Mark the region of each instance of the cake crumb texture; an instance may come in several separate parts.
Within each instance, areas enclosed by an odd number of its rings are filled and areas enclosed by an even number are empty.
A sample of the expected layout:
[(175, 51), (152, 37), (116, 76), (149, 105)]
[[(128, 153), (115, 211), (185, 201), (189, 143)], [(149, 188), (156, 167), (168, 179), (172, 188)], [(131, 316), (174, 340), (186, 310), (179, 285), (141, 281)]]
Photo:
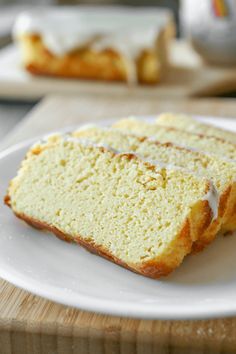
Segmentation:
[[(83, 246), (117, 263), (143, 275), (155, 278), (166, 275), (179, 266), (186, 255), (191, 251), (193, 243), (198, 236), (196, 230), (203, 232), (211, 224), (213, 216), (208, 197), (214, 197), (212, 190), (212, 183), (205, 178), (180, 169), (168, 169), (145, 161), (131, 153), (115, 153), (107, 148), (95, 146), (91, 143), (86, 144), (78, 139), (60, 138), (58, 136), (36, 144), (30, 149), (19, 170), (17, 175), (10, 183), (5, 201), (12, 209), (16, 215), (30, 224), (48, 230), (65, 239), (79, 243)], [(199, 220), (195, 217), (195, 213), (201, 216)]]
[(180, 147), (172, 143), (162, 143), (146, 137), (142, 137), (131, 134), (126, 134), (118, 130), (110, 128), (103, 128), (96, 126), (85, 127), (72, 133), (75, 137), (88, 139), (98, 144), (106, 144), (117, 150), (124, 151), (131, 151), (146, 159), (159, 162), (159, 164), (165, 164), (173, 169), (174, 166), (189, 170), (196, 174), (200, 174), (209, 179), (213, 182), (219, 194), (218, 216), (206, 231), (200, 237), (193, 246), (195, 250), (200, 250), (212, 241), (220, 229), (224, 229), (224, 225), (229, 223), (233, 215), (233, 204), (236, 199), (234, 190), (236, 186), (235, 178), (236, 174), (236, 163), (233, 161), (228, 161), (219, 156), (206, 154), (201, 152), (190, 150), (186, 148)]
[(189, 116), (181, 114), (163, 113), (156, 119), (156, 124), (163, 126), (170, 127), (174, 127), (178, 129), (187, 131), (199, 134), (203, 134), (208, 136), (212, 136), (220, 138), (230, 142), (236, 145), (236, 133), (201, 122)]

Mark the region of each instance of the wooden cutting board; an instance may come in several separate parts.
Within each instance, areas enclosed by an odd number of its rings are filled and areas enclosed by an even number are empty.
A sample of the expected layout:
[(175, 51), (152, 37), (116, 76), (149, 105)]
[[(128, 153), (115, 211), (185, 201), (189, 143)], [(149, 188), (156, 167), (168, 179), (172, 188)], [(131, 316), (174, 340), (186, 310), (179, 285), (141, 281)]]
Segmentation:
[(188, 43), (184, 41), (173, 41), (170, 50), (170, 66), (161, 83), (153, 86), (129, 86), (125, 84), (106, 83), (90, 81), (59, 79), (43, 77), (33, 77), (24, 71), (20, 63), (20, 53), (16, 47), (12, 45), (0, 51), (0, 98), (32, 100), (40, 98), (48, 94), (56, 93), (63, 94), (91, 94), (113, 96), (126, 96), (139, 98), (143, 97), (170, 98), (181, 98), (203, 96), (211, 96), (225, 93), (236, 90), (236, 68), (220, 67), (211, 67), (203, 64), (201, 60)]
[[(191, 354), (236, 353), (236, 318), (195, 321), (176, 321), (142, 320), (115, 317), (81, 311), (54, 303), (17, 288), (0, 279), (0, 353), (7, 354), (137, 354)], [(202, 100), (164, 101), (153, 99), (112, 98), (100, 97), (68, 97), (57, 96), (47, 98), (40, 104), (18, 125), (1, 146), (1, 148), (28, 138), (53, 130), (57, 130), (68, 125), (75, 125), (83, 122), (135, 114), (145, 115), (154, 114), (164, 111), (182, 112), (196, 114), (232, 117), (236, 115), (236, 100), (228, 100), (206, 99)]]

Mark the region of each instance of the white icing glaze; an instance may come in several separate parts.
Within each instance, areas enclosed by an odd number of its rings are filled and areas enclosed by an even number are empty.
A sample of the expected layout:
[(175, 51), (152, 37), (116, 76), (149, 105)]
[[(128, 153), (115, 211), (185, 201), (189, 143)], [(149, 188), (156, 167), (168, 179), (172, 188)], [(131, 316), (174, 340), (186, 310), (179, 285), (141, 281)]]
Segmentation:
[[(95, 129), (99, 131), (100, 132), (111, 132), (115, 133), (118, 131), (110, 126), (102, 126), (98, 124), (92, 123), (89, 124), (85, 124), (80, 127), (73, 132), (77, 133), (87, 131)], [(125, 133), (121, 133), (123, 132), (120, 133), (125, 135)], [(72, 131), (71, 133), (73, 133)]]
[(101, 51), (108, 48), (112, 48), (119, 53), (125, 58), (130, 81), (136, 81), (136, 68), (134, 61), (143, 49), (153, 48), (159, 32), (170, 20), (171, 14), (168, 10), (162, 9), (127, 8), (118, 7), (108, 8), (64, 7), (50, 8), (33, 10), (21, 13), (16, 20), (13, 30), (13, 36), (16, 40), (19, 36), (26, 34), (39, 34), (45, 46), (53, 53), (59, 57), (76, 48), (81, 48), (88, 46), (96, 51)]
[(104, 143), (95, 143), (92, 141), (86, 138), (83, 138), (71, 136), (71, 134), (70, 133), (66, 133), (64, 134), (54, 134), (56, 135), (51, 134), (51, 135), (46, 137), (46, 140), (42, 140), (43, 143), (47, 143), (47, 137), (52, 138), (53, 136), (58, 137), (59, 137), (64, 141), (78, 142), (85, 146), (100, 147), (106, 148), (107, 149), (117, 154), (121, 153), (119, 151)]
[[(63, 134), (57, 133), (55, 134), (50, 134), (46, 136), (39, 141), (34, 144), (32, 147), (47, 143), (47, 139), (53, 137), (53, 136), (57, 137), (61, 137), (62, 141), (67, 141), (78, 142), (85, 146), (99, 147), (103, 147), (108, 150), (113, 152), (118, 155), (123, 155), (131, 153), (141, 160), (149, 163), (161, 169), (163, 168), (167, 170), (182, 170), (188, 173), (193, 173), (186, 169), (176, 166), (172, 164), (167, 164), (157, 160), (153, 160), (144, 158), (138, 154), (132, 151), (119, 151), (106, 144), (102, 143), (95, 143), (85, 138), (80, 138), (72, 137), (69, 133)], [(217, 219), (218, 215), (219, 199), (219, 195), (217, 190), (213, 183), (209, 180), (210, 187), (204, 198), (201, 200), (207, 200), (212, 211), (213, 216), (213, 220)], [(81, 127), (79, 130), (89, 128), (93, 128), (98, 126), (92, 124), (88, 124)], [(109, 128), (100, 128), (103, 130), (109, 130)]]
[(100, 127), (100, 126), (93, 123), (87, 123), (89, 124), (85, 124), (81, 126), (77, 129), (76, 128), (75, 132), (82, 132), (87, 130), (99, 128), (100, 129), (104, 129), (104, 127)]
[(211, 183), (210, 188), (208, 192), (204, 198), (203, 200), (207, 200), (212, 211), (213, 215), (213, 220), (217, 219), (218, 215), (219, 199), (219, 195), (216, 188), (215, 187), (213, 183)]
[(13, 31), (14, 38), (24, 34), (40, 34), (45, 44), (54, 54), (61, 55), (75, 48), (82, 47), (89, 44), (95, 49), (100, 50), (109, 47), (115, 48), (126, 55), (134, 57), (138, 55), (141, 49), (153, 47), (156, 38), (158, 33), (169, 20), (171, 15), (169, 11), (162, 9), (148, 9), (115, 7), (110, 9), (106, 8), (66, 7), (59, 8), (50, 8), (33, 10), (21, 13), (16, 20)]
[(102, 147), (116, 154), (120, 154), (120, 151), (117, 150), (106, 144), (102, 143), (95, 143), (90, 140), (85, 138), (75, 137), (71, 136), (71, 133), (61, 133), (57, 132), (59, 133), (54, 133), (46, 135), (32, 145), (31, 149), (33, 149), (41, 145), (47, 145), (47, 144), (50, 140), (51, 139), (55, 137), (60, 139), (65, 142), (68, 141), (79, 143), (85, 146), (98, 147)]

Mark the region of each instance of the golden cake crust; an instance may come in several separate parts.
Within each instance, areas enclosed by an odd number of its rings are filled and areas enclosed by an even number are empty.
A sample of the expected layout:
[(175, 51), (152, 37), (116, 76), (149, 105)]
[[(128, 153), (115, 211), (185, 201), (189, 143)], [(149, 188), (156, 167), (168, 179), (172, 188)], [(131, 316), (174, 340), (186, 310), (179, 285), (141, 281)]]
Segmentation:
[[(22, 48), (23, 60), (26, 70), (32, 74), (37, 75), (45, 75), (47, 76), (80, 79), (97, 80), (120, 82), (128, 81), (128, 78), (125, 58), (123, 57), (113, 49), (108, 49), (96, 52), (88, 48), (74, 50), (60, 57), (53, 54), (44, 46), (40, 36), (31, 34), (22, 36), (19, 40)], [(136, 61), (137, 77), (139, 83), (148, 84), (156, 84), (160, 79), (161, 67), (154, 49), (152, 50), (144, 50)]]
[[(84, 241), (80, 235), (72, 239), (69, 235), (65, 234), (55, 227), (34, 219), (22, 214), (14, 213), (17, 217), (36, 229), (49, 231), (50, 232), (60, 239), (64, 241), (77, 243), (84, 248), (91, 252), (91, 253), (99, 255), (114, 263), (130, 270), (148, 277), (154, 278), (156, 279), (162, 276), (166, 276), (174, 270), (179, 264), (174, 265), (174, 260), (171, 268), (163, 259), (163, 262), (157, 262), (153, 261), (146, 262), (139, 266), (131, 267), (121, 260), (114, 256), (103, 246), (94, 244), (94, 242), (90, 241)], [(185, 254), (189, 253), (192, 245), (192, 241), (190, 233), (190, 229), (188, 220), (187, 220), (180, 233), (178, 237), (178, 240)], [(5, 199), (6, 204), (10, 206), (8, 195)]]
[[(181, 264), (184, 257), (191, 252), (193, 245), (193, 241), (196, 236), (191, 226), (194, 222), (196, 224), (195, 230), (198, 230), (199, 235), (208, 227), (212, 219), (212, 212), (207, 201), (199, 201), (196, 211), (200, 217), (197, 221), (192, 213), (186, 220), (175, 241), (175, 247), (172, 247), (172, 251), (157, 261), (153, 260), (145, 262), (141, 264), (135, 264), (132, 266), (128, 265), (121, 260), (114, 256), (104, 247), (100, 245), (96, 245), (92, 240), (83, 240), (81, 236), (73, 237), (64, 233), (57, 228), (28, 216), (14, 212), (16, 216), (31, 226), (41, 230), (46, 230), (52, 233), (57, 237), (64, 241), (77, 243), (92, 253), (97, 254), (119, 265), (144, 276), (156, 279), (169, 274)], [(11, 208), (11, 200), (9, 195), (6, 195), (4, 199), (5, 204)], [(127, 154), (127, 158), (132, 158), (133, 154)], [(200, 251), (195, 245), (195, 251)], [(203, 245), (201, 244), (201, 250)]]
[(225, 216), (225, 220), (226, 220), (223, 226), (223, 230), (222, 231), (226, 233), (230, 233), (236, 230), (236, 182), (234, 182), (232, 186), (231, 192), (229, 196), (228, 206), (229, 206)]
[[(127, 264), (123, 261), (112, 254), (105, 247), (95, 243), (92, 239), (85, 239), (80, 235), (72, 236), (63, 232), (54, 226), (32, 217), (21, 212), (17, 212), (11, 204), (11, 197), (8, 189), (8, 192), (4, 199), (6, 205), (8, 205), (13, 211), (17, 217), (23, 220), (27, 223), (39, 229), (43, 229), (51, 232), (63, 240), (71, 242), (75, 242), (92, 252), (100, 255), (115, 263), (142, 275), (153, 278), (157, 278), (167, 275), (179, 266), (182, 262), (185, 256), (191, 252), (193, 243), (199, 239), (202, 233), (208, 228), (212, 221), (213, 212), (208, 200), (200, 200), (196, 203), (183, 221), (181, 226), (168, 248), (155, 258), (151, 260), (147, 261), (144, 260), (135, 264), (131, 263)], [(42, 151), (48, 146), (49, 148), (53, 146), (53, 141), (51, 143), (42, 147), (36, 145), (32, 147), (28, 154), (34, 154), (38, 155)], [(125, 153), (121, 155), (129, 160), (138, 158), (134, 153)], [(211, 183), (206, 181), (205, 184), (205, 193), (207, 194), (211, 189)], [(150, 170), (155, 169), (155, 166), (146, 161), (141, 163), (144, 163)], [(108, 151), (103, 147), (98, 147), (102, 151)], [(27, 155), (27, 158), (31, 155)]]

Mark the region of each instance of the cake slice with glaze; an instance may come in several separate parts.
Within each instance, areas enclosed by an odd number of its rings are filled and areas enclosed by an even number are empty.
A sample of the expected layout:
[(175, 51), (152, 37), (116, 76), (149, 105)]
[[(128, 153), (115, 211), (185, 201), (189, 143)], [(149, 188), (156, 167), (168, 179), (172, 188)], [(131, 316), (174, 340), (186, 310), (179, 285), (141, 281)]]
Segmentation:
[(236, 187), (236, 163), (233, 161), (227, 161), (218, 156), (205, 154), (196, 151), (192, 151), (182, 147), (169, 143), (162, 143), (143, 137), (139, 137), (131, 134), (127, 134), (111, 128), (104, 128), (96, 126), (85, 126), (72, 133), (74, 137), (85, 138), (98, 144), (105, 144), (121, 151), (129, 151), (137, 154), (144, 159), (155, 160), (170, 166), (176, 166), (187, 169), (196, 174), (201, 175), (211, 180), (216, 187), (219, 195), (218, 214), (216, 218), (205, 232), (201, 234), (199, 239), (193, 244), (193, 250), (198, 251), (202, 249), (213, 240), (220, 229), (224, 229), (224, 224), (228, 222), (232, 215), (232, 203), (230, 203), (231, 193)]
[(114, 128), (128, 132), (136, 134), (136, 135), (153, 137), (154, 138), (161, 142), (172, 142), (179, 145), (190, 148), (216, 155), (222, 156), (223, 158), (236, 160), (236, 144), (217, 137), (209, 136), (202, 134), (198, 134), (170, 127), (165, 127), (160, 125), (147, 122), (137, 118), (132, 117), (119, 120), (113, 125)]
[(184, 257), (191, 251), (192, 243), (197, 239), (196, 230), (204, 232), (213, 219), (212, 202), (216, 202), (215, 190), (211, 181), (180, 169), (168, 168), (149, 162), (145, 162), (135, 155), (130, 153), (121, 154), (113, 150), (76, 139), (56, 136), (36, 144), (30, 149), (19, 170), (17, 175), (10, 183), (5, 202), (19, 218), (36, 227), (50, 231), (62, 239), (76, 242), (89, 250), (142, 275), (155, 278), (168, 274), (182, 263)]
[[(236, 144), (217, 137), (208, 136), (201, 134), (195, 134), (169, 127), (164, 127), (156, 124), (152, 124), (140, 119), (134, 118), (127, 118), (117, 121), (113, 126), (113, 127), (127, 133), (132, 133), (141, 136), (147, 136), (152, 137), (160, 142), (165, 143), (170, 142), (186, 148), (200, 151), (212, 155), (219, 156), (224, 159), (232, 160), (236, 160)], [(232, 231), (236, 229), (236, 188), (234, 183), (234, 186), (231, 190), (229, 203), (230, 205), (230, 215), (224, 223), (223, 232)]]
[(236, 145), (236, 133), (217, 127), (201, 122), (189, 116), (181, 114), (163, 113), (156, 119), (156, 124), (167, 127), (171, 127), (190, 132), (199, 134), (203, 134), (208, 136), (212, 136), (220, 138), (230, 142)]

